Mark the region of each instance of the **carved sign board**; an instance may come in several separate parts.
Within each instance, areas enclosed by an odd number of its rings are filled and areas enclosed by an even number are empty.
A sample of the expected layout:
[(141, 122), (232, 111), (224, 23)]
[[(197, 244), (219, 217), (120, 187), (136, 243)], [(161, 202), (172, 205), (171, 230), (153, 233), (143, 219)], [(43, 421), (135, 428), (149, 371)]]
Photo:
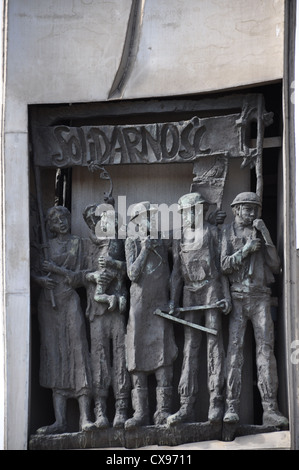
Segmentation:
[(36, 127), (34, 131), (35, 135), (35, 163), (42, 167), (56, 167), (65, 168), (75, 166), (87, 166), (92, 162), (102, 165), (123, 164), (192, 162), (198, 158), (210, 155), (223, 154), (230, 157), (239, 157), (244, 155), (245, 144), (237, 121), (241, 118), (239, 113), (230, 115), (202, 118), (194, 117), (190, 120), (175, 122), (154, 123), (136, 125), (111, 125), (70, 127), (63, 125), (48, 127)]

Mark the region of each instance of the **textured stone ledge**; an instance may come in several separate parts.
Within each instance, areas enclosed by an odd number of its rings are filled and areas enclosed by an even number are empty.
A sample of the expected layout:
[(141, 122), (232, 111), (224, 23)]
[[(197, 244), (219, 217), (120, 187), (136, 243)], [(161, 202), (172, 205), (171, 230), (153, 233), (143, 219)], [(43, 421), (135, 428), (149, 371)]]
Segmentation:
[(237, 437), (262, 433), (266, 433), (278, 431), (278, 429), (273, 427), (247, 425), (233, 426), (204, 422), (206, 423), (193, 423), (183, 424), (168, 428), (163, 426), (147, 426), (128, 431), (128, 430), (110, 428), (105, 430), (92, 431), (40, 436), (42, 435), (31, 435), (29, 445), (29, 450), (52, 450), (110, 448), (124, 448), (131, 449), (155, 445), (162, 446), (176, 446), (196, 442), (219, 440), (220, 441), (231, 441)]

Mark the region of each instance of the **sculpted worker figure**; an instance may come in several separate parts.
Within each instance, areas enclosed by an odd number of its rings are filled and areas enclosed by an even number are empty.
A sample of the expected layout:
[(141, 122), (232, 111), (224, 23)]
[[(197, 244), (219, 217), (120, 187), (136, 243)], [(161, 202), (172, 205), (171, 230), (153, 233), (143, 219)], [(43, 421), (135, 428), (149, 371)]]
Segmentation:
[(276, 362), (274, 355), (274, 341), (273, 322), (271, 317), (270, 306), (271, 290), (268, 286), (275, 281), (273, 275), (279, 271), (280, 262), (277, 252), (265, 223), (260, 219), (261, 211), (261, 201), (255, 192), (245, 192), (237, 195), (231, 205), (235, 217), (234, 221), (223, 229), (221, 256), (221, 265), (223, 273), (229, 278), (232, 301), (232, 311), (230, 315), (229, 334), (229, 343), (227, 357), (227, 385), (225, 422), (236, 424), (239, 420), (239, 412), (241, 385), (241, 377), (243, 362), (243, 344), (247, 320), (251, 321), (253, 326), (256, 346), (256, 358), (258, 383), (263, 409), (263, 425), (286, 426), (289, 421), (278, 411), (277, 398), (278, 384)]
[(129, 318), (127, 328), (127, 364), (132, 380), (132, 404), (135, 414), (125, 424), (126, 428), (150, 424), (149, 411), (147, 378), (149, 374), (155, 374), (157, 382), (156, 393), (157, 405), (154, 420), (154, 424), (164, 424), (171, 411), (172, 393), (173, 363), (177, 355), (177, 348), (175, 343), (172, 322), (153, 314), (157, 308), (168, 308), (169, 300), (169, 283), (170, 271), (168, 261), (169, 240), (161, 239), (151, 239), (149, 233), (154, 223), (152, 216), (153, 212), (150, 203), (146, 201), (135, 205), (131, 219), (139, 229), (138, 233), (133, 234), (126, 239), (125, 248), (128, 275), (131, 281)]
[[(90, 230), (90, 239), (85, 240), (86, 263), (85, 268), (85, 283), (87, 294), (87, 305), (86, 314), (90, 323), (91, 361), (91, 367), (93, 383), (93, 394), (95, 405), (95, 421), (94, 426), (101, 429), (109, 427), (109, 423), (106, 412), (109, 387), (112, 386), (115, 400), (115, 414), (113, 422), (113, 427), (119, 428), (123, 427), (126, 420), (131, 388), (129, 373), (126, 368), (125, 345), (127, 295), (126, 280), (126, 268), (124, 246), (124, 242), (116, 237), (117, 218), (113, 209), (104, 211), (96, 217), (97, 204), (87, 206), (83, 214), (84, 219)], [(100, 227), (99, 233), (103, 235), (100, 239), (95, 234), (96, 227)]]
[[(209, 205), (199, 193), (190, 193), (181, 197), (178, 203), (183, 215), (183, 227), (181, 240), (173, 240), (173, 254), (174, 264), (171, 282), (171, 301), (173, 307), (177, 307), (183, 292), (183, 307), (190, 307), (190, 311), (184, 314), (184, 320), (201, 325), (204, 318), (206, 327), (217, 331), (217, 335), (201, 332), (188, 326), (184, 327), (184, 341), (183, 362), (179, 386), (179, 390), (181, 406), (178, 412), (168, 418), (167, 424), (172, 425), (179, 422), (187, 422), (194, 421), (194, 407), (197, 393), (200, 368), (199, 359), (199, 351), (203, 334), (207, 334), (207, 352), (208, 386), (210, 397), (210, 402), (208, 418), (212, 422), (219, 422), (223, 419), (224, 400), (223, 396), (224, 380), (224, 352), (222, 336), (222, 325), (221, 314), (230, 312), (230, 297), (227, 280), (221, 275), (220, 266), (218, 228), (205, 220), (206, 215)], [(191, 307), (206, 306), (207, 308), (201, 311), (196, 311)]]

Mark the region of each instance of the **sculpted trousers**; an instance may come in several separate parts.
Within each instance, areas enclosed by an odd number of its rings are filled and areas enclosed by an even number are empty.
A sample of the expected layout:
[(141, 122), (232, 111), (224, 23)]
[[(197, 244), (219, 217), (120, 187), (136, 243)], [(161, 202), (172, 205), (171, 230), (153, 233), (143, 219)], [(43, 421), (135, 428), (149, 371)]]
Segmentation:
[(232, 312), (230, 313), (229, 342), (227, 357), (227, 369), (228, 373), (227, 382), (227, 400), (239, 400), (241, 391), (241, 382), (242, 368), (244, 361), (244, 353), (243, 349), (246, 326), (248, 320), (251, 320), (253, 327), (256, 346), (256, 356), (258, 387), (261, 395), (262, 401), (268, 401), (276, 398), (278, 383), (276, 361), (274, 355), (274, 342), (273, 323), (270, 310), (270, 296), (266, 294), (254, 297), (253, 294), (248, 295), (232, 293), (233, 301)]
[(125, 340), (125, 319), (123, 315), (118, 312), (109, 312), (99, 316), (96, 315), (90, 325), (91, 345), (91, 364), (93, 383), (94, 394), (98, 396), (107, 396), (110, 385), (112, 385), (115, 399), (128, 398), (131, 388), (130, 377), (126, 367)]
[(207, 335), (207, 357), (208, 379), (208, 388), (210, 393), (214, 393), (218, 395), (222, 394), (224, 383), (224, 352), (221, 327), (221, 312), (214, 309), (210, 309), (204, 314), (195, 312), (191, 312), (184, 315), (184, 320), (194, 323), (200, 324), (199, 319), (203, 316), (205, 319), (205, 326), (208, 328), (215, 329), (219, 332), (217, 336), (209, 333), (205, 333), (188, 326), (184, 328), (185, 333), (182, 370), (179, 385), (179, 394), (183, 397), (195, 396), (198, 391), (198, 379), (200, 367), (199, 360), (199, 352), (203, 333)]

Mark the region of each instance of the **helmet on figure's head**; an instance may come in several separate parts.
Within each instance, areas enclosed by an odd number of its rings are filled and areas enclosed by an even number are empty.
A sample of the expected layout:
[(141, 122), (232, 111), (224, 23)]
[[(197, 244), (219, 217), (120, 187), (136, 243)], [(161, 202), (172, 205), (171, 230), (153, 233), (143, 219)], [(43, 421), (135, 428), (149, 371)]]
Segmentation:
[(184, 195), (178, 200), (178, 211), (181, 212), (182, 210), (196, 206), (197, 204), (201, 204), (208, 203), (200, 193), (189, 193)]
[(148, 201), (145, 201), (138, 203), (133, 207), (130, 218), (130, 221), (134, 221), (140, 214), (149, 213), (155, 213), (157, 212), (157, 208)]
[(236, 196), (231, 204), (231, 207), (233, 207), (240, 204), (255, 204), (259, 206), (260, 207), (262, 207), (261, 201), (259, 197), (256, 193), (252, 192), (243, 192), (241, 193), (240, 193)]

